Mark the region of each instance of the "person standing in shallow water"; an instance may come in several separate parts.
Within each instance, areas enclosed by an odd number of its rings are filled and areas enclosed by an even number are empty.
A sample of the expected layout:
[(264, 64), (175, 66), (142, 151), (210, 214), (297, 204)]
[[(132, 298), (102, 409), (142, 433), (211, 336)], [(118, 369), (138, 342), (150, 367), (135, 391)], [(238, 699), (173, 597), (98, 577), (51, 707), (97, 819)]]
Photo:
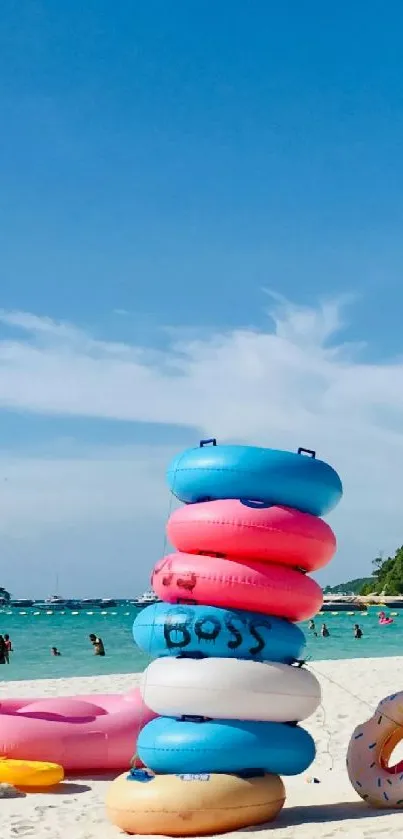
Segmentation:
[(5, 634), (4, 637), (5, 651), (5, 655), (6, 661), (9, 665), (10, 661), (10, 653), (13, 652), (12, 642), (11, 642), (9, 634)]
[(6, 645), (3, 635), (0, 635), (0, 664), (10, 663), (9, 662), (8, 651)]
[(89, 636), (90, 641), (94, 648), (94, 654), (100, 656), (105, 656), (105, 650), (103, 642), (101, 638), (92, 633)]
[(322, 625), (321, 632), (321, 636), (324, 637), (329, 637), (330, 635), (329, 631), (326, 624), (325, 623)]
[(354, 628), (354, 638), (359, 639), (361, 639), (363, 635), (362, 631), (359, 625), (355, 623)]

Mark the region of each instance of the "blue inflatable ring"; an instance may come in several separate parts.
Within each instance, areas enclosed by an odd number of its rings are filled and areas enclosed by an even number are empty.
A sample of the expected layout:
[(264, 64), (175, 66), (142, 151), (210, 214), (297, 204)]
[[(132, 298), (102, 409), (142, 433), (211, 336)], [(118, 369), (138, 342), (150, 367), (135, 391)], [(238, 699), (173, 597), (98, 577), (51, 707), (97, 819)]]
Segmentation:
[(237, 773), (247, 770), (261, 770), (278, 775), (296, 775), (306, 770), (315, 758), (315, 745), (309, 733), (299, 726), (268, 722), (215, 721), (193, 721), (159, 717), (147, 724), (140, 733), (137, 744), (137, 753), (143, 763), (156, 773)]
[(209, 500), (233, 498), (286, 506), (319, 516), (326, 514), (337, 505), (342, 495), (342, 484), (337, 472), (325, 462), (317, 459), (313, 451), (301, 449), (296, 453), (272, 449), (233, 445), (217, 446), (215, 440), (201, 442), (200, 447), (187, 450), (173, 460), (168, 469), (167, 478), (170, 489), (175, 496), (184, 503), (193, 503)]
[(290, 664), (303, 657), (305, 645), (305, 636), (299, 627), (283, 619), (241, 610), (219, 608), (211, 606), (177, 605), (166, 603), (157, 603), (142, 610), (137, 616), (133, 624), (133, 635), (135, 643), (146, 653), (153, 657), (175, 656), (182, 655), (195, 657), (200, 656), (247, 659), (259, 661), (270, 661)]

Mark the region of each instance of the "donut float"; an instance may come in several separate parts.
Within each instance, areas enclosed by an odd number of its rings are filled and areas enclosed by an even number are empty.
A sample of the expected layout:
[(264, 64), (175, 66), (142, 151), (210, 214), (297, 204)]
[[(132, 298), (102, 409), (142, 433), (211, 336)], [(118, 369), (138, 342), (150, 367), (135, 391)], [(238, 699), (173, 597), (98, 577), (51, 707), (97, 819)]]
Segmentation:
[(403, 739), (403, 690), (382, 700), (379, 704), (372, 718), (356, 728), (349, 743), (346, 763), (350, 782), (357, 793), (368, 805), (378, 808), (403, 808), (403, 761), (391, 766), (389, 762), (395, 748)]
[(332, 558), (336, 549), (336, 539), (330, 526), (315, 516), (289, 508), (232, 499), (225, 499), (187, 505), (174, 511), (167, 524), (167, 534), (170, 541), (178, 551), (190, 553), (219, 554), (224, 557), (237, 560), (250, 559), (288, 565), (312, 572), (324, 567)]
[(202, 660), (187, 658), (160, 658), (151, 663), (142, 674), (140, 690), (144, 703), (157, 714), (167, 716), (200, 716), (213, 719), (229, 719), (278, 722), (301, 721), (312, 715), (321, 702), (321, 690), (318, 680), (307, 670), (285, 664), (256, 662), (247, 660), (206, 658)]
[(300, 628), (284, 619), (236, 609), (227, 609), (209, 606), (180, 605), (165, 603), (158, 603), (149, 606), (139, 612), (133, 624), (133, 637), (139, 648), (152, 657), (174, 656), (185, 654), (189, 656), (202, 656), (272, 661), (291, 664), (302, 658), (305, 647), (305, 636)]
[(151, 772), (144, 770), (135, 770), (117, 777), (109, 788), (106, 801), (107, 813), (111, 821), (122, 830), (130, 834), (150, 834), (174, 836), (198, 836), (206, 834), (226, 832), (274, 820), (282, 807), (285, 799), (285, 787), (278, 775), (267, 775), (242, 777), (232, 774), (187, 774), (154, 776)]
[(22, 760), (16, 760), (5, 758), (0, 758), (0, 783), (7, 783), (21, 789), (27, 789), (32, 788), (37, 789), (54, 786), (60, 783), (64, 778), (64, 770), (62, 766), (56, 764), (45, 762)]
[(200, 447), (187, 450), (175, 458), (168, 467), (167, 478), (171, 492), (182, 502), (189, 503), (219, 499), (245, 499), (262, 501), (272, 504), (289, 507), (318, 516), (324, 515), (336, 506), (342, 495), (342, 484), (337, 472), (325, 462), (317, 459), (315, 451), (299, 449), (298, 454), (274, 449), (245, 446), (217, 445), (215, 439), (200, 442)]
[(309, 733), (297, 725), (288, 725), (272, 722), (254, 722), (215, 720), (180, 720), (160, 716), (147, 724), (140, 732), (137, 745), (138, 755), (144, 764), (156, 773), (190, 773), (207, 772), (241, 773), (245, 770), (262, 770), (268, 773), (283, 775), (296, 775), (306, 770), (315, 757), (315, 745)]
[(152, 585), (154, 590), (163, 601), (171, 603), (188, 603), (249, 610), (268, 615), (280, 616), (292, 621), (301, 621), (311, 618), (319, 611), (323, 601), (322, 589), (314, 580), (300, 572), (285, 566), (254, 561), (235, 561), (219, 557), (205, 556), (182, 553), (176, 553), (167, 556), (157, 563), (152, 574)]

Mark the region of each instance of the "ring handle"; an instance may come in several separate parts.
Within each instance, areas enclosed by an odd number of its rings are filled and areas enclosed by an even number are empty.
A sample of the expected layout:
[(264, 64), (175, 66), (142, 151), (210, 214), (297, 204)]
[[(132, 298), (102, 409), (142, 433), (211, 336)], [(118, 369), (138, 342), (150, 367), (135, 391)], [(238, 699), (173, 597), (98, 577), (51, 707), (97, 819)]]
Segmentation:
[(200, 440), (199, 447), (201, 448), (210, 444), (214, 445), (212, 446), (217, 446), (217, 442), (216, 438), (210, 438), (206, 439)]
[(242, 505), (254, 509), (266, 509), (275, 505), (270, 502), (268, 502), (257, 499), (252, 499), (240, 498), (239, 500)]
[(150, 781), (154, 780), (154, 776), (150, 775), (148, 770), (137, 768), (132, 768), (126, 779), (132, 781), (136, 781), (144, 783), (150, 782)]
[(316, 451), (302, 447), (299, 447), (298, 450), (298, 455), (305, 454), (309, 456), (314, 459), (315, 459), (316, 455)]
[(197, 651), (191, 651), (187, 652), (183, 652), (179, 653), (176, 657), (178, 659), (185, 659), (201, 660), (207, 657), (204, 653)]

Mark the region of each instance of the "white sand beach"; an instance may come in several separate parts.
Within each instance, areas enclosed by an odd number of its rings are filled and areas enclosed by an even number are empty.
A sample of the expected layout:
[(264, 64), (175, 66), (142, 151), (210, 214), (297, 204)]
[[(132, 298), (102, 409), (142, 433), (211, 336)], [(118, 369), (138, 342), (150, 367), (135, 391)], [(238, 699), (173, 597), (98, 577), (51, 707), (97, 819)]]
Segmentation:
[[(280, 818), (272, 825), (238, 833), (266, 835), (274, 833), (280, 839), (312, 839), (313, 834), (328, 839), (335, 837), (367, 838), (387, 836), (391, 839), (400, 839), (403, 825), (403, 812), (378, 811), (369, 809), (356, 795), (349, 783), (345, 768), (345, 755), (350, 736), (355, 726), (369, 717), (380, 699), (403, 687), (403, 658), (386, 658), (315, 662), (309, 667), (320, 679), (323, 690), (323, 706), (305, 725), (314, 736), (317, 746), (317, 758), (310, 770), (302, 776), (286, 780), (287, 801)], [(101, 839), (115, 839), (123, 834), (107, 822), (104, 810), (104, 800), (110, 778), (78, 778), (66, 781), (52, 793), (27, 795), (21, 798), (0, 800), (0, 839), (34, 836), (38, 839)], [(79, 693), (125, 692), (135, 685), (139, 677), (135, 674), (90, 678), (10, 682), (0, 684), (0, 697), (29, 696), (73, 695)], [(320, 784), (307, 782), (312, 777), (319, 778)], [(360, 698), (356, 700), (349, 692)]]

